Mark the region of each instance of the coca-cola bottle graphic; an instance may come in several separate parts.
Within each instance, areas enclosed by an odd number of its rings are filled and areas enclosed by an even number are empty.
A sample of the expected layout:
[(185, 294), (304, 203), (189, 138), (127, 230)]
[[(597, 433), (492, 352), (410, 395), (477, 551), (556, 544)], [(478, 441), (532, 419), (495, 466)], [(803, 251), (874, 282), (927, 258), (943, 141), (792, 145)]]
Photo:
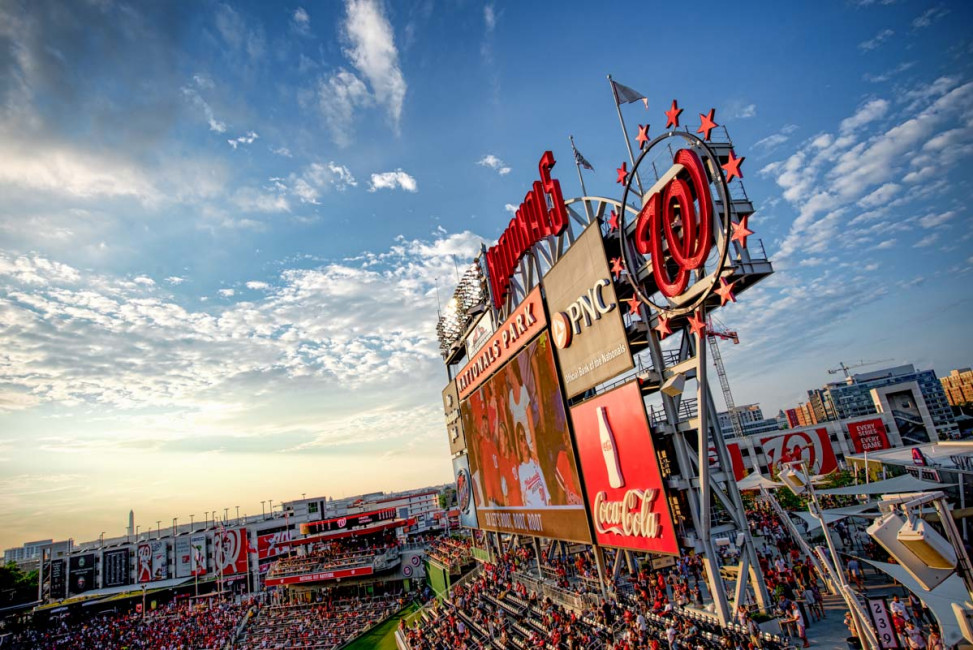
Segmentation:
[(609, 478), (609, 485), (613, 488), (620, 488), (624, 486), (625, 482), (621, 471), (617, 447), (615, 442), (607, 416), (607, 412), (605, 407), (597, 407), (598, 414), (600, 442)]

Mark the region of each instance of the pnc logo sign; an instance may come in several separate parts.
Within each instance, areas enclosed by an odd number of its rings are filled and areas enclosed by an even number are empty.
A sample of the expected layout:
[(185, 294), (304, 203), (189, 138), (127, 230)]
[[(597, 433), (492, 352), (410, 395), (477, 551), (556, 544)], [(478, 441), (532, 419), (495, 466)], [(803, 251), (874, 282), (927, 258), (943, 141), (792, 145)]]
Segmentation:
[(605, 277), (596, 281), (593, 286), (575, 300), (568, 306), (566, 311), (558, 312), (552, 316), (552, 337), (557, 348), (564, 349), (570, 346), (574, 335), (580, 335), (583, 328), (591, 327), (592, 323), (601, 319), (602, 315), (609, 313), (617, 307), (616, 303), (607, 300), (603, 290), (611, 285), (611, 281)]

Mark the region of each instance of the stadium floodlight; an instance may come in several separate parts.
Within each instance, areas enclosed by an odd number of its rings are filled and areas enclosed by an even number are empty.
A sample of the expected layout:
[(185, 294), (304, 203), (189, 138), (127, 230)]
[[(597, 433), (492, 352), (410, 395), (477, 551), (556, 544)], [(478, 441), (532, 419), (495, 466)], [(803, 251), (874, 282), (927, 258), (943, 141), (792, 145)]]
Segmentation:
[(917, 518), (912, 521), (908, 521), (897, 533), (898, 540), (929, 567), (953, 571), (956, 567), (958, 559), (955, 551), (947, 540), (922, 520)]
[(800, 495), (806, 492), (810, 482), (806, 474), (802, 471), (788, 464), (784, 464), (779, 471), (779, 479), (796, 495)]

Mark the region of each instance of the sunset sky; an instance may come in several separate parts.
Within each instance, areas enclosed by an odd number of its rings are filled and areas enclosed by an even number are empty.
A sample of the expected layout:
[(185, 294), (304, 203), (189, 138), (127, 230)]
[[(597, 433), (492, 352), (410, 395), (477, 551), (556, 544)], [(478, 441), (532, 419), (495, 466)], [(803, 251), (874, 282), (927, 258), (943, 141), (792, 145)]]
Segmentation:
[(627, 157), (606, 74), (648, 96), (649, 103), (623, 107), (632, 139), (645, 121), (658, 135), (673, 97), (690, 125), (711, 108), (731, 133), (756, 213), (750, 222), (778, 272), (719, 316), (742, 340), (723, 351), (737, 403), (760, 402), (769, 416), (799, 401), (841, 361), (892, 359), (942, 373), (972, 364), (973, 224), (968, 204), (973, 178), (973, 4), (870, 0), (801, 3), (665, 3), (406, 1), (251, 2), (7, 1), (0, 10), (0, 549), (43, 538), (85, 540), (123, 534), (130, 508), (143, 528), (226, 507), (259, 514), (261, 501), (409, 488), (452, 480), (439, 394), (446, 378), (436, 343), (437, 292), (445, 298), (481, 243), (493, 243), (534, 179), (540, 154), (552, 149), (565, 196), (580, 196), (568, 135), (596, 169), (585, 174), (589, 194), (621, 198), (613, 170)]

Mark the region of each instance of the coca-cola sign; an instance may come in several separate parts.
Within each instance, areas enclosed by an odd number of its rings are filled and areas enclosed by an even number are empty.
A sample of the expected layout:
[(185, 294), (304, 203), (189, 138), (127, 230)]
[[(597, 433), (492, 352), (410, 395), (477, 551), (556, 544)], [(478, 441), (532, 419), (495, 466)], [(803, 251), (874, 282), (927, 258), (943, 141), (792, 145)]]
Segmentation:
[(571, 408), (571, 414), (595, 537), (601, 546), (671, 554), (679, 554), (677, 538), (638, 384), (632, 381)]

